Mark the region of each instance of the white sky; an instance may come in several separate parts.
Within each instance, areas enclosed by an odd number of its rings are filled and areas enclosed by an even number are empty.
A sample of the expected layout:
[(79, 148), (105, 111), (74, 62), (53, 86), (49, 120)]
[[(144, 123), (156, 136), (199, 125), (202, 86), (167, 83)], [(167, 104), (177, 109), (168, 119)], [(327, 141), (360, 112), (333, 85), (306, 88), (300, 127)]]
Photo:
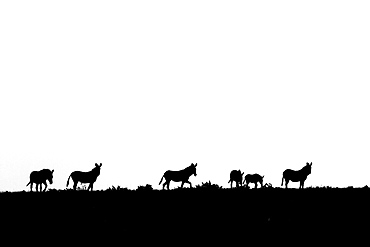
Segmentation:
[[(82, 1), (0, 1), (0, 191), (14, 191), (29, 190), (26, 186), (31, 171), (46, 168), (55, 169), (54, 182), (49, 188), (64, 189), (69, 175), (73, 170), (90, 171), (96, 163), (102, 163), (101, 175), (94, 185), (94, 189), (106, 189), (113, 185), (135, 189), (140, 185), (152, 184), (153, 188), (160, 189), (159, 181), (166, 170), (179, 170), (198, 162), (198, 176), (189, 178), (194, 185), (209, 181), (227, 187), (231, 169), (240, 169), (246, 173), (259, 173), (274, 186), (280, 186), (283, 171), (288, 168), (298, 170), (308, 162), (313, 162), (312, 171), (306, 182), (305, 186), (363, 186), (369, 184), (370, 146), (369, 89), (370, 69), (370, 1), (202, 1)], [(299, 183), (291, 183), (290, 187), (298, 188)], [(171, 188), (181, 185), (171, 182)]]

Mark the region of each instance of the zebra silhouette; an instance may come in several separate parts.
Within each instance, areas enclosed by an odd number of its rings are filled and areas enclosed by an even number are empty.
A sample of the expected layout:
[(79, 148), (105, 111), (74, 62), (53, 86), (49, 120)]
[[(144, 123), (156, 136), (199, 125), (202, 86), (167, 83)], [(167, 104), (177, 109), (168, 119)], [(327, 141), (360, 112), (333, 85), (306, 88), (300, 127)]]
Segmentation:
[(86, 190), (93, 190), (93, 185), (97, 178), (100, 174), (100, 171), (102, 164), (101, 162), (99, 166), (96, 162), (95, 165), (95, 166), (91, 171), (87, 172), (76, 171), (72, 172), (68, 178), (66, 187), (68, 187), (69, 183), (69, 180), (71, 177), (74, 183), (73, 188), (75, 191), (78, 183), (78, 182), (83, 183), (89, 183), (88, 189)]
[(47, 179), (51, 185), (53, 182), (53, 174), (54, 170), (44, 169), (43, 169), (39, 171), (32, 171), (30, 174), (30, 180), (28, 184), (26, 186), (30, 185), (30, 189), (32, 192), (33, 184), (34, 182), (36, 185), (36, 191), (39, 191), (38, 188), (39, 184), (40, 185), (40, 192), (42, 189), (42, 184), (46, 185), (43, 191), (45, 191), (47, 188)]
[(230, 182), (230, 187), (232, 188), (233, 181), (235, 181), (236, 185), (236, 187), (242, 186), (243, 178), (244, 171), (242, 174), (241, 170), (232, 170), (230, 173), (230, 178), (228, 182), (229, 184)]
[(305, 166), (299, 170), (297, 171), (289, 169), (286, 169), (283, 173), (282, 181), (281, 186), (283, 186), (284, 178), (285, 180), (285, 188), (287, 188), (289, 181), (296, 182), (300, 182), (300, 184), (299, 188), (303, 188), (304, 187), (304, 183), (307, 178), (308, 175), (311, 174), (312, 164), (312, 162), (310, 163), (307, 162)]
[(265, 177), (258, 174), (247, 174), (244, 179), (243, 184), (246, 183), (247, 187), (249, 187), (249, 183), (253, 183), (255, 184), (255, 188), (257, 188), (258, 183), (260, 183), (262, 189), (263, 185), (263, 178)]
[(192, 162), (191, 165), (188, 167), (182, 170), (177, 171), (167, 170), (162, 177), (159, 183), (159, 186), (162, 182), (162, 181), (164, 177), (166, 181), (163, 184), (163, 190), (167, 184), (167, 190), (169, 190), (169, 185), (171, 181), (171, 180), (175, 182), (182, 182), (181, 187), (182, 189), (184, 184), (184, 183), (188, 183), (192, 188), (192, 186), (191, 182), (188, 181), (190, 176), (194, 174), (195, 177), (197, 175), (196, 172), (197, 163), (194, 165)]

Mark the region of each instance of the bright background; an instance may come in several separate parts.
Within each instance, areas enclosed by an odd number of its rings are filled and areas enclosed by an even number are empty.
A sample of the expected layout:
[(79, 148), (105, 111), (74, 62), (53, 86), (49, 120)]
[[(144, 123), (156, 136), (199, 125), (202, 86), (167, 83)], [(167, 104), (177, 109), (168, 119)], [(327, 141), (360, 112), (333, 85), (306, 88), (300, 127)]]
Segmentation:
[[(306, 186), (361, 187), (369, 184), (370, 146), (370, 89), (370, 1), (216, 1), (193, 0), (183, 1), (74, 1), (1, 1), (0, 6), (0, 191), (14, 191), (29, 190), (26, 186), (31, 171), (46, 168), (55, 169), (54, 182), (49, 188), (64, 189), (69, 175), (73, 170), (90, 171), (96, 163), (103, 163), (101, 173), (93, 189), (106, 189), (113, 185), (135, 189), (140, 185), (150, 184), (156, 189), (160, 189), (159, 181), (166, 170), (179, 170), (198, 162), (198, 176), (189, 178), (193, 185), (208, 181), (227, 187), (231, 169), (240, 169), (246, 173), (259, 173), (274, 186), (280, 186), (283, 171), (288, 168), (298, 170), (308, 162), (313, 162), (312, 173), (306, 181)], [(291, 183), (289, 187), (298, 188), (299, 183)], [(171, 188), (181, 185), (171, 182)]]

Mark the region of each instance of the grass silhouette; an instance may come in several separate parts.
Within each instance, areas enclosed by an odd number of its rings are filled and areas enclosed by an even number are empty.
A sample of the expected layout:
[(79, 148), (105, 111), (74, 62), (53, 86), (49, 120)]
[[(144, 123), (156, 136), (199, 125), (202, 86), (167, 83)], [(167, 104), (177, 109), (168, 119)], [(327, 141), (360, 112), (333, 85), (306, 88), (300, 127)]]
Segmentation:
[[(66, 225), (69, 233), (77, 232), (82, 236), (85, 232), (77, 226), (86, 226), (86, 234), (91, 234), (88, 229), (99, 229), (99, 234), (106, 236), (138, 233), (145, 236), (169, 236), (184, 237), (188, 233), (201, 238), (218, 237), (232, 238), (236, 236), (248, 236), (262, 233), (266, 236), (276, 236), (280, 234), (302, 234), (309, 230), (310, 238), (314, 238), (324, 232), (345, 230), (350, 231), (356, 230), (365, 222), (369, 222), (370, 218), (367, 207), (368, 187), (354, 188), (350, 186), (346, 188), (318, 187), (308, 187), (303, 189), (274, 187), (268, 184), (262, 188), (250, 189), (246, 187), (232, 188), (224, 188), (209, 181), (192, 187), (179, 187), (169, 190), (155, 189), (149, 184), (138, 186), (135, 190), (119, 186), (112, 186), (104, 190), (89, 191), (83, 188), (75, 191), (71, 188), (60, 190), (50, 189), (45, 192), (33, 192), (25, 191), (0, 193), (1, 203), (0, 208), (3, 212), (2, 223), (8, 229), (15, 229), (19, 232), (28, 232), (39, 234), (40, 228), (44, 231), (53, 230), (52, 234), (65, 234)], [(33, 227), (21, 228), (19, 226), (30, 225), (30, 221)]]

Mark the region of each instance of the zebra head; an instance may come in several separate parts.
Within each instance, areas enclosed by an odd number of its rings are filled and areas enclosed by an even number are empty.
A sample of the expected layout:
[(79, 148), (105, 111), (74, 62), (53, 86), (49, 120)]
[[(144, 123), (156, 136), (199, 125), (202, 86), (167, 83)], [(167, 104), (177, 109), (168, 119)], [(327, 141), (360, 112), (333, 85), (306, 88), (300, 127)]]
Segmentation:
[(191, 172), (191, 175), (194, 174), (194, 176), (197, 176), (196, 171), (197, 162), (195, 165), (192, 163), (191, 164), (190, 168)]
[(99, 166), (98, 163), (95, 163), (95, 167), (92, 169), (94, 170), (99, 173), (100, 173), (100, 169), (101, 169), (102, 164), (101, 162)]
[(47, 179), (51, 185), (52, 183), (53, 185), (53, 176), (54, 168), (53, 171), (52, 169), (48, 175)]
[(235, 181), (241, 183), (242, 185), (243, 180), (244, 172), (243, 172), (239, 169), (235, 175)]
[(304, 167), (307, 173), (307, 174), (311, 174), (312, 164), (312, 162), (310, 163), (307, 162), (305, 167)]

